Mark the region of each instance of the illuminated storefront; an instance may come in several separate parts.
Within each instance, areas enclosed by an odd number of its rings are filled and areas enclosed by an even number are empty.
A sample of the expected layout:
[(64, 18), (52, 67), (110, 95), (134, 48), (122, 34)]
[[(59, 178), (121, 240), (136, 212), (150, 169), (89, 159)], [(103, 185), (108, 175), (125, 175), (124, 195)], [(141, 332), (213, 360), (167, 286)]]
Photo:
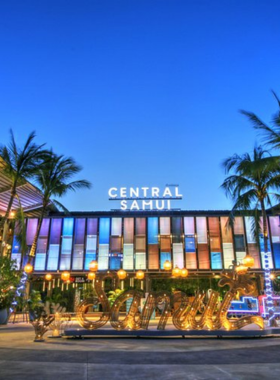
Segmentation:
[[(103, 212), (74, 212), (67, 216), (61, 213), (53, 213), (43, 220), (38, 241), (34, 266), (34, 273), (53, 272), (68, 270), (74, 273), (82, 273), (88, 270), (89, 261), (97, 260), (99, 271), (116, 270), (123, 268), (129, 273), (141, 269), (151, 273), (163, 273), (163, 263), (167, 260), (172, 261), (172, 267), (187, 268), (192, 273), (205, 273), (218, 272), (229, 267), (234, 259), (241, 263), (247, 252), (254, 258), (254, 271), (261, 272), (264, 267), (264, 262), (262, 253), (263, 243), (262, 235), (258, 245), (251, 231), (252, 220), (250, 216), (236, 216), (233, 230), (228, 224), (229, 211), (178, 211), (174, 210), (156, 211), (118, 211)], [(280, 221), (279, 216), (269, 215), (269, 249), (271, 253), (269, 259), (271, 269), (280, 270)], [(27, 245), (31, 247), (38, 223), (38, 218), (27, 218)], [(25, 261), (20, 250), (16, 236), (13, 236), (11, 259), (17, 260), (18, 266), (23, 266)]]

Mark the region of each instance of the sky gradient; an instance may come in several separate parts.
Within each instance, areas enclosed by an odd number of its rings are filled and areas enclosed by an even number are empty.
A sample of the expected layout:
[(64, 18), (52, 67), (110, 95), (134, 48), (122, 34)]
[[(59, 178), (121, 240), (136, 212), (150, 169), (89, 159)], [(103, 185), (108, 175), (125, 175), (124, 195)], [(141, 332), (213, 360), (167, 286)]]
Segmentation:
[(94, 188), (67, 195), (61, 200), (68, 209), (79, 211), (108, 210), (119, 206), (108, 201), (108, 188), (113, 187), (158, 186), (162, 188), (167, 183), (179, 184), (184, 199), (173, 206), (191, 210), (230, 209), (232, 204), (220, 188), (224, 178), (221, 161), (232, 154), (251, 151), (257, 139), (256, 133), (238, 110), (254, 111), (268, 122), (278, 107), (269, 90), (274, 89), (280, 96), (280, 25), (279, 20), (280, 4), (278, 0), (239, 1), (159, 0), (45, 1), (17, 1), (11, 0), (0, 4), (0, 121), (1, 143), (6, 144), (9, 139), (9, 128), (13, 129), (18, 142), (23, 143), (29, 133), (35, 129), (38, 143), (46, 142), (57, 153), (72, 156), (84, 167), (77, 179), (86, 178), (92, 182)]

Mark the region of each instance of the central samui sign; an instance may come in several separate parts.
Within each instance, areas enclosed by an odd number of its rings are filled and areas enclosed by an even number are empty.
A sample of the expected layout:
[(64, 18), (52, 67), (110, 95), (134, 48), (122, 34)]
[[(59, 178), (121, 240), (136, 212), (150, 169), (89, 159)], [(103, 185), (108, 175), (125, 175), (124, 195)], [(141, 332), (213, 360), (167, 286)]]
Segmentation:
[(173, 209), (171, 206), (171, 200), (181, 200), (182, 196), (179, 192), (179, 185), (166, 185), (163, 189), (156, 187), (119, 187), (121, 188), (113, 187), (108, 190), (109, 200), (118, 201), (120, 202), (120, 209), (123, 210), (169, 210)]

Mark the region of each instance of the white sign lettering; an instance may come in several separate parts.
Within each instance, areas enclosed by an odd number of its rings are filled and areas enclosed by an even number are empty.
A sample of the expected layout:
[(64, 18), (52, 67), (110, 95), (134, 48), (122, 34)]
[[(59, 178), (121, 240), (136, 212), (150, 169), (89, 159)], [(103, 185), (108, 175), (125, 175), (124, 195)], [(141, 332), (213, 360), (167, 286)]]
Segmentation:
[(124, 187), (117, 188), (115, 187), (110, 188), (108, 192), (109, 196), (109, 200), (120, 201), (121, 210), (129, 210), (133, 211), (144, 210), (171, 210), (171, 200), (178, 200), (182, 199), (182, 194), (179, 193), (179, 189), (178, 185), (168, 185), (162, 190), (158, 187), (137, 187), (133, 188), (133, 187), (128, 188)]

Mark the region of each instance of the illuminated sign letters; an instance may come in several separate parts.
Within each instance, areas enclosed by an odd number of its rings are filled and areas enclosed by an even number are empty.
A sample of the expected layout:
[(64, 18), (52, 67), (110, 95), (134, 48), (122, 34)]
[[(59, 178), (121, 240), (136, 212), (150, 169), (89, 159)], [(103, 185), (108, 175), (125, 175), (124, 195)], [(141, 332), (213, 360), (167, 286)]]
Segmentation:
[(133, 211), (144, 210), (171, 210), (171, 200), (181, 200), (182, 196), (179, 192), (179, 185), (166, 185), (164, 189), (161, 190), (159, 187), (128, 187), (130, 188), (122, 187), (119, 188), (115, 187), (111, 187), (108, 192), (109, 200), (120, 201), (120, 210), (129, 210)]

